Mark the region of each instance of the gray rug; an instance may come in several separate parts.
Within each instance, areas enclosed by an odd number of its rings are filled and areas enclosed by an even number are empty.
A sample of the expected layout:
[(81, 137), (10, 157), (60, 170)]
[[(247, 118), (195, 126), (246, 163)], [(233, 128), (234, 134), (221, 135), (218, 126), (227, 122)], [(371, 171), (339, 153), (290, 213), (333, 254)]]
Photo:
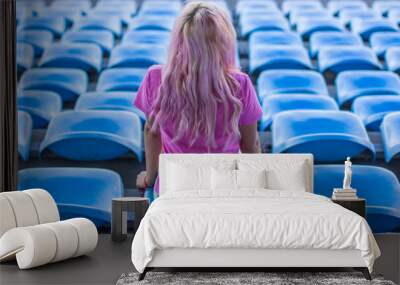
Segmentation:
[(117, 282), (117, 285), (131, 285), (138, 284), (143, 285), (150, 284), (165, 285), (163, 284), (174, 285), (199, 284), (226, 285), (241, 285), (252, 284), (281, 285), (315, 284), (318, 285), (357, 285), (361, 284), (376, 285), (396, 285), (393, 282), (385, 280), (380, 276), (373, 275), (373, 281), (366, 280), (360, 272), (322, 272), (318, 273), (308, 272), (281, 272), (277, 273), (273, 272), (209, 272), (148, 272), (144, 280), (138, 282), (138, 273), (133, 273), (123, 274)]

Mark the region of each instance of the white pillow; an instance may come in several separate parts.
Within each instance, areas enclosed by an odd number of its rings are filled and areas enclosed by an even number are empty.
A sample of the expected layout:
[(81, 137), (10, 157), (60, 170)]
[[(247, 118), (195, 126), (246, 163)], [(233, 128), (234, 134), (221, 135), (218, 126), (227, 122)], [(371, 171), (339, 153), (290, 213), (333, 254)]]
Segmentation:
[(236, 170), (226, 169), (220, 169), (212, 168), (211, 173), (212, 189), (214, 190), (223, 189), (233, 191), (231, 190), (236, 190), (237, 187)]
[(183, 164), (170, 162), (168, 165), (167, 189), (174, 191), (179, 191), (205, 189), (209, 189), (211, 186), (211, 179), (210, 174), (211, 168), (206, 166), (198, 166), (190, 165), (190, 166)]
[(262, 169), (260, 170), (236, 170), (236, 174), (237, 188), (266, 188), (268, 187), (267, 180), (267, 171), (266, 169)]

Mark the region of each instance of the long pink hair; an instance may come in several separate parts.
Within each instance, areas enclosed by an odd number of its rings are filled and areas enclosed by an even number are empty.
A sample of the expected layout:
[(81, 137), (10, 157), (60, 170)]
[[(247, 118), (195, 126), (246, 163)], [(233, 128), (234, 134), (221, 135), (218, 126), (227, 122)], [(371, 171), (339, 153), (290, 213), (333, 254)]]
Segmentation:
[(154, 120), (151, 129), (155, 131), (164, 125), (167, 121), (176, 123), (174, 142), (184, 137), (189, 139), (189, 144), (193, 145), (197, 138), (204, 135), (209, 150), (216, 146), (216, 136), (215, 131), (217, 112), (222, 112), (217, 106), (222, 106), (225, 130), (223, 135), (230, 134), (240, 137), (238, 122), (242, 106), (241, 102), (237, 96), (239, 88), (239, 82), (232, 76), (232, 71), (236, 69), (235, 61), (236, 45), (236, 34), (229, 17), (224, 10), (213, 4), (202, 2), (189, 2), (185, 7), (175, 23), (172, 33), (168, 59), (162, 70), (162, 80), (151, 116)]

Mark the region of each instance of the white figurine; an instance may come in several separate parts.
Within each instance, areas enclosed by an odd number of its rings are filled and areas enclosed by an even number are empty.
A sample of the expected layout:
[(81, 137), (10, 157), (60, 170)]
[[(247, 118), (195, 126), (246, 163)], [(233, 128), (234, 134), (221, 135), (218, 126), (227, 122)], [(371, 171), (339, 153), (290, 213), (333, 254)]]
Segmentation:
[(350, 161), (350, 157), (347, 157), (347, 159), (345, 162), (344, 180), (343, 181), (343, 189), (353, 189), (351, 188), (352, 172), (352, 162)]

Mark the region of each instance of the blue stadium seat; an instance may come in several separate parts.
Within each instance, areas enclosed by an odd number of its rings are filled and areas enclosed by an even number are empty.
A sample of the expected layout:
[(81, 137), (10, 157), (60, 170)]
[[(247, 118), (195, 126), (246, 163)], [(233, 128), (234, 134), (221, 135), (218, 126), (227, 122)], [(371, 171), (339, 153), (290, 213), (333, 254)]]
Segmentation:
[(28, 11), (29, 11), (31, 16), (36, 16), (41, 10), (45, 8), (45, 1), (41, 1), (23, 0), (14, 1), (16, 2), (16, 10), (19, 11), (23, 10)]
[(32, 67), (34, 62), (34, 49), (30, 44), (24, 43), (17, 43), (16, 48), (16, 55), (17, 73), (21, 73), (28, 69)]
[(268, 11), (268, 12), (272, 11), (276, 11), (279, 12), (279, 9), (274, 1), (252, 0), (247, 0), (242, 1), (238, 1), (236, 5), (235, 11), (236, 15), (240, 16), (244, 14), (251, 14), (256, 13), (256, 14)]
[(136, 92), (139, 88), (142, 81), (148, 69), (140, 68), (114, 68), (112, 69), (108, 69), (103, 71), (100, 75), (97, 85), (96, 90), (99, 91), (127, 91)]
[(379, 32), (394, 32), (398, 30), (398, 27), (393, 23), (386, 19), (353, 19), (350, 24), (350, 27), (353, 32), (357, 33), (365, 40), (369, 40), (370, 36), (374, 33)]
[(376, 11), (368, 9), (366, 10), (361, 10), (345, 9), (340, 12), (339, 17), (340, 20), (343, 25), (347, 28), (349, 28), (352, 20), (354, 19), (367, 20), (377, 20), (382, 19), (381, 15), (379, 15)]
[(117, 0), (110, 1), (108, 0), (98, 0), (96, 4), (95, 9), (108, 10), (106, 9), (121, 10), (125, 10), (130, 11), (132, 15), (136, 14), (137, 10), (137, 5), (135, 1)]
[(157, 0), (156, 0), (153, 0), (149, 1), (144, 1), (141, 6), (139, 13), (143, 13), (149, 11), (160, 10), (160, 8), (163, 8), (163, 13), (176, 12), (180, 13), (178, 12), (181, 10), (182, 4), (180, 1)]
[(400, 73), (400, 46), (396, 46), (396, 47), (389, 47), (385, 55), (385, 63), (388, 70), (398, 73)]
[(121, 111), (98, 111), (88, 110), (86, 111), (64, 111), (53, 118), (49, 124), (45, 137), (40, 146), (40, 153), (42, 154), (48, 150), (60, 157), (67, 159), (81, 161), (101, 161), (115, 159), (131, 152), (134, 153), (138, 160), (142, 162), (143, 156), (143, 142), (142, 125), (139, 116), (131, 112)]
[(329, 18), (324, 17), (320, 18), (300, 18), (296, 26), (297, 32), (305, 39), (309, 39), (309, 38), (312, 34), (316, 32), (331, 31), (338, 31), (336, 32), (344, 31), (344, 27), (343, 26), (339, 20), (335, 18)]
[(267, 13), (260, 16), (252, 16), (254, 15), (242, 16), (240, 19), (240, 33), (242, 37), (247, 39), (251, 33), (258, 31), (289, 31), (290, 29), (289, 25), (286, 19), (282, 16), (278, 15), (275, 13)]
[(141, 68), (146, 68), (158, 64), (162, 64), (166, 62), (167, 56), (167, 50), (165, 45), (151, 44), (126, 44), (115, 47), (112, 51), (108, 65), (109, 68), (123, 67), (127, 67), (134, 68), (136, 67)]
[(61, 8), (68, 7), (68, 6), (73, 7), (77, 10), (81, 11), (82, 13), (86, 13), (90, 10), (92, 5), (90, 0), (56, 0), (52, 2), (50, 7), (53, 9), (57, 8)]
[(312, 58), (317, 57), (320, 49), (326, 47), (349, 46), (355, 46), (362, 47), (363, 43), (362, 39), (357, 35), (347, 32), (335, 32), (329, 31), (331, 32), (319, 32), (313, 33), (310, 39), (310, 54)]
[(292, 11), (299, 10), (322, 10), (323, 8), (322, 4), (317, 0), (316, 1), (312, 0), (284, 0), (282, 4), (282, 11), (283, 11), (285, 15), (290, 15)]
[(276, 45), (297, 46), (303, 46), (303, 42), (299, 35), (293, 32), (270, 31), (259, 31), (251, 34), (249, 38), (249, 50), (257, 46), (268, 45)]
[(135, 107), (133, 103), (136, 97), (136, 92), (89, 92), (81, 95), (78, 99), (75, 105), (75, 110), (118, 110), (129, 111), (137, 114), (141, 119), (143, 123), (146, 118), (144, 113)]
[(29, 114), (29, 113), (22, 111), (18, 111), (18, 152), (20, 157), (25, 161), (29, 159), (30, 148), (32, 137), (32, 133), (33, 125), (32, 120)]
[(18, 28), (19, 23), (24, 20), (24, 19), (29, 18), (34, 16), (32, 9), (26, 7), (20, 6), (22, 5), (17, 5), (16, 10), (16, 14), (15, 12), (16, 18), (16, 24)]
[(75, 7), (73, 6), (68, 6), (70, 5), (63, 7), (46, 7), (46, 9), (42, 9), (39, 14), (41, 16), (51, 15), (52, 17), (63, 18), (65, 18), (64, 19), (66, 23), (66, 27), (68, 28), (72, 27), (74, 23), (78, 20), (79, 20), (82, 15), (82, 12)]
[(387, 49), (390, 47), (396, 46), (400, 46), (400, 32), (378, 32), (373, 34), (372, 34), (369, 40), (369, 43), (371, 47), (375, 52), (379, 58), (383, 58)]
[(355, 99), (352, 105), (352, 110), (356, 115), (360, 117), (367, 129), (371, 131), (379, 131), (380, 126), (383, 119), (386, 115), (392, 112), (400, 111), (400, 95), (385, 95), (375, 96), (368, 96), (360, 97)]
[(384, 147), (385, 161), (390, 162), (394, 157), (399, 155), (400, 153), (400, 111), (398, 112), (394, 112), (389, 114), (385, 116), (382, 122), (380, 128), (382, 137), (383, 149)]
[(99, 8), (95, 7), (94, 9), (90, 10), (90, 12), (87, 17), (95, 17), (93, 18), (107, 17), (118, 18), (121, 22), (121, 24), (125, 26), (129, 24), (132, 15), (132, 11), (127, 9), (121, 9), (121, 7), (115, 6), (110, 6), (112, 7), (103, 8)]
[(44, 49), (48, 47), (53, 41), (53, 35), (51, 32), (45, 31), (34, 30), (30, 30), (28, 31), (17, 31), (17, 42), (26, 43), (31, 44), (34, 49), (34, 51), (35, 57), (39, 57), (43, 53)]
[(393, 9), (388, 12), (388, 19), (397, 26), (400, 26), (400, 8), (395, 8), (397, 9)]
[(350, 103), (357, 97), (372, 95), (393, 95), (400, 94), (400, 80), (396, 74), (388, 71), (344, 71), (338, 75), (335, 82), (337, 93), (337, 99), (340, 106)]
[(292, 27), (296, 30), (297, 26), (297, 23), (303, 19), (317, 18), (322, 19), (320, 18), (328, 19), (332, 18), (328, 11), (324, 10), (294, 10), (290, 15), (290, 23)]
[(69, 31), (64, 34), (62, 38), (62, 43), (89, 43), (98, 45), (102, 50), (105, 55), (110, 55), (111, 50), (114, 46), (114, 38), (113, 34), (109, 31), (103, 30), (82, 30), (78, 31)]
[(129, 30), (156, 30), (171, 31), (175, 22), (175, 17), (167, 16), (163, 17), (157, 16), (148, 16), (144, 17), (136, 17), (131, 20), (129, 24)]
[(339, 110), (335, 100), (328, 96), (317, 96), (308, 94), (300, 95), (293, 96), (292, 94), (279, 94), (277, 95), (272, 95), (264, 97), (262, 105), (263, 111), (263, 116), (260, 122), (259, 128), (261, 132), (262, 131), (267, 130), (270, 126), (272, 122), (275, 115), (282, 112), (286, 111), (299, 110)]
[(363, 1), (359, 0), (348, 0), (344, 1), (336, 0), (330, 0), (327, 5), (327, 7), (329, 11), (332, 15), (337, 16), (339, 15), (341, 11), (346, 10), (359, 11), (368, 9), (368, 8), (367, 4)]
[(384, 16), (387, 16), (388, 12), (390, 12), (390, 10), (396, 9), (400, 9), (400, 2), (396, 0), (397, 1), (391, 0), (393, 1), (387, 0), (385, 1), (374, 1), (372, 4), (372, 8)]
[(311, 69), (312, 65), (311, 61), (305, 48), (298, 46), (285, 46), (264, 46), (256, 47), (252, 48), (249, 52), (249, 70), (251, 74), (256, 75), (260, 73), (265, 70), (272, 69)]
[(321, 74), (315, 71), (297, 70), (269, 70), (261, 73), (257, 81), (257, 88), (259, 96), (263, 97), (267, 95), (280, 94), (305, 94), (328, 95), (328, 91), (327, 86)]
[(30, 113), (33, 123), (33, 129), (45, 128), (53, 117), (62, 110), (62, 101), (59, 95), (56, 93), (49, 91), (26, 90), (18, 93), (17, 99), (17, 103), (18, 109)]
[(66, 23), (64, 19), (60, 17), (44, 16), (40, 17), (32, 17), (24, 19), (19, 23), (18, 28), (20, 31), (29, 30), (35, 30), (48, 31), (52, 33), (54, 37), (58, 38), (62, 35), (66, 28)]
[(165, 7), (160, 7), (156, 8), (155, 6), (155, 8), (143, 10), (143, 9), (140, 10), (137, 16), (140, 17), (144, 18), (149, 17), (159, 17), (163, 18), (166, 17), (171, 18), (175, 18), (179, 15), (180, 11), (181, 10), (169, 9), (165, 9)]
[(143, 44), (141, 43), (148, 44), (157, 44), (167, 46), (169, 45), (171, 35), (170, 32), (166, 31), (156, 30), (132, 30), (127, 32), (126, 32), (123, 38), (122, 39), (122, 44)]
[[(370, 227), (374, 233), (391, 232), (400, 232), (400, 186), (395, 174), (385, 168), (373, 166), (361, 165), (352, 165), (352, 187), (357, 189), (357, 195), (362, 198), (366, 198), (366, 218)], [(314, 193), (328, 197), (331, 197), (333, 188), (342, 188), (344, 167), (342, 165), (314, 165)]]
[(124, 187), (120, 175), (113, 171), (105, 169), (92, 168), (58, 167), (39, 167), (20, 170), (18, 174), (19, 180), (18, 190), (37, 188), (42, 188), (49, 192), (56, 202), (62, 220), (77, 217), (84, 217), (90, 219), (99, 227), (111, 223), (111, 206), (112, 198), (124, 197)]
[(57, 43), (47, 48), (44, 52), (39, 63), (39, 67), (45, 67), (68, 68), (79, 69), (89, 73), (96, 73), (100, 71), (102, 66), (102, 51), (100, 47), (94, 44), (86, 43)]
[(375, 159), (375, 149), (369, 138), (366, 130), (360, 119), (353, 113), (343, 111), (297, 110), (298, 111), (283, 112), (276, 115), (272, 123), (272, 151), (275, 153), (312, 153), (316, 162), (328, 162), (345, 160), (348, 157), (356, 157), (365, 152), (371, 154), (372, 158)]
[(112, 32), (115, 38), (117, 38), (121, 37), (122, 33), (122, 25), (121, 20), (117, 17), (107, 17), (100, 16), (96, 17), (84, 17), (75, 24), (74, 30), (104, 30)]
[(71, 101), (87, 90), (88, 86), (88, 76), (84, 71), (76, 69), (56, 68), (34, 68), (25, 72), (22, 76), (19, 85), (20, 90), (35, 90), (52, 91), (60, 95), (63, 101)]
[(380, 63), (374, 52), (369, 48), (361, 46), (330, 46), (326, 47), (322, 47), (319, 51), (318, 56), (318, 68), (321, 73), (329, 72), (336, 75), (341, 72), (348, 70), (378, 70), (382, 68)]

